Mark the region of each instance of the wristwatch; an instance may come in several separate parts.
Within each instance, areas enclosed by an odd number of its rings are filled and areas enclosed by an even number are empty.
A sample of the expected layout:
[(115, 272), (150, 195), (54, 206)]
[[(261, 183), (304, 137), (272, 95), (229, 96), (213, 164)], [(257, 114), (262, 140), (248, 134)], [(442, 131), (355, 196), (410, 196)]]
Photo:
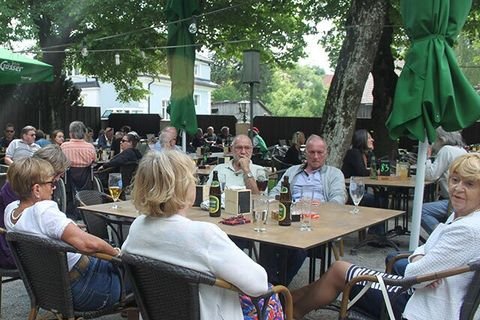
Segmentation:
[(250, 172), (249, 171), (246, 175), (247, 178), (254, 178), (253, 174)]

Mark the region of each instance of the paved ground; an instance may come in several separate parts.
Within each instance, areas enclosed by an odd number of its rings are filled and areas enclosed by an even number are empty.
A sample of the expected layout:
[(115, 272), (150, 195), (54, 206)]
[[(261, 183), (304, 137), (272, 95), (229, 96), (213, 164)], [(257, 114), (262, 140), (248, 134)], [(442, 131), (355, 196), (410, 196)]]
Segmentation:
[[(15, 281), (3, 285), (2, 306), (0, 319), (13, 320), (22, 320), (27, 319), (29, 311), (29, 298), (21, 281)], [(350, 248), (357, 242), (357, 234), (353, 234), (345, 238), (345, 256), (341, 259), (380, 270), (384, 270), (384, 259), (388, 252), (393, 250), (390, 248), (374, 248), (368, 246), (360, 249), (355, 256), (350, 255)], [(299, 273), (292, 282), (289, 288), (292, 289), (298, 288), (308, 283), (308, 259)], [(330, 311), (321, 310), (313, 312), (306, 316), (305, 319), (325, 319), (329, 320), (337, 319), (338, 314)], [(409, 238), (408, 236), (401, 236), (394, 239), (397, 242), (402, 250), (407, 250)], [(118, 320), (122, 319), (120, 315), (104, 317), (100, 319)], [(51, 319), (54, 317), (48, 317)]]

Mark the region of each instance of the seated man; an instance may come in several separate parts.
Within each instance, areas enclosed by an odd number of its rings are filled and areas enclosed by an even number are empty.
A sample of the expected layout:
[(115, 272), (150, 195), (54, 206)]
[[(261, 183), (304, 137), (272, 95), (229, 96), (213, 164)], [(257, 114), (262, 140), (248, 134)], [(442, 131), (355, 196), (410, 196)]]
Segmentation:
[[(343, 204), (346, 202), (345, 180), (342, 171), (336, 168), (324, 164), (328, 155), (328, 147), (324, 140), (318, 135), (311, 135), (306, 142), (306, 164), (292, 166), (287, 170), (278, 183), (270, 192), (270, 198), (277, 197), (280, 193), (281, 184), (284, 176), (288, 176), (291, 188), (292, 201), (297, 201), (301, 195), (301, 190), (303, 186), (311, 186), (320, 190), (314, 194), (316, 202), (332, 202)], [(300, 268), (307, 255), (307, 251), (301, 250), (286, 249), (270, 245), (263, 244), (260, 247), (261, 252), (260, 257), (260, 264), (265, 267), (269, 276), (269, 281), (275, 284), (280, 283), (279, 274), (279, 268), (283, 259), (287, 259), (287, 268), (286, 281), (285, 285), (288, 285)]]
[(21, 131), (21, 139), (15, 139), (11, 142), (6, 150), (4, 162), (8, 165), (12, 164), (14, 160), (16, 160), (27, 157), (31, 157), (33, 154), (35, 152), (41, 148), (39, 145), (35, 143), (36, 132), (36, 128), (32, 126), (25, 126)]
[(207, 184), (211, 183), (213, 175), (213, 171), (217, 171), (219, 176), (225, 175), (225, 179), (226, 186), (243, 186), (251, 190), (251, 194), (258, 194), (260, 193), (256, 183), (256, 177), (258, 169), (263, 169), (263, 167), (253, 164), (251, 158), (253, 149), (252, 142), (248, 136), (242, 134), (236, 136), (233, 140), (232, 145), (233, 159), (226, 163), (217, 165), (210, 175)]

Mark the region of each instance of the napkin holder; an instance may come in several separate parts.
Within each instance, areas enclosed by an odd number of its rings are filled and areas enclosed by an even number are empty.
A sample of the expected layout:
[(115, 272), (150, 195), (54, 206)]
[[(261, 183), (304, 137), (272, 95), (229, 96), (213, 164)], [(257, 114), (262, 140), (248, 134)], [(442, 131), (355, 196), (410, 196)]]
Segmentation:
[(196, 187), (196, 191), (195, 200), (193, 206), (199, 207), (202, 202), (208, 199), (209, 193), (209, 186), (205, 185), (197, 185)]
[(249, 214), (251, 211), (251, 191), (247, 189), (235, 190), (229, 189), (225, 189), (225, 213), (233, 215), (245, 214)]

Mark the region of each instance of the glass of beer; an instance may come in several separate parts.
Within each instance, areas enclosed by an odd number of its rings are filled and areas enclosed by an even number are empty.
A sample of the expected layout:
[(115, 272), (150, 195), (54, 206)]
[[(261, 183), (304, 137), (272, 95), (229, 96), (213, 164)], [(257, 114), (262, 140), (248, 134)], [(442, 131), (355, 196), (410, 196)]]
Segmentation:
[(122, 191), (122, 178), (121, 173), (111, 173), (109, 174), (108, 185), (109, 191), (112, 198), (114, 202), (112, 206), (113, 210), (118, 208), (117, 202), (119, 198)]
[(259, 190), (262, 195), (266, 194), (266, 192), (268, 185), (268, 174), (265, 168), (260, 168), (262, 169), (258, 169), (256, 173), (256, 183)]

